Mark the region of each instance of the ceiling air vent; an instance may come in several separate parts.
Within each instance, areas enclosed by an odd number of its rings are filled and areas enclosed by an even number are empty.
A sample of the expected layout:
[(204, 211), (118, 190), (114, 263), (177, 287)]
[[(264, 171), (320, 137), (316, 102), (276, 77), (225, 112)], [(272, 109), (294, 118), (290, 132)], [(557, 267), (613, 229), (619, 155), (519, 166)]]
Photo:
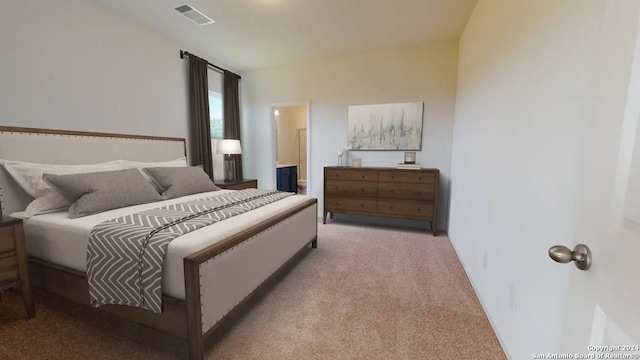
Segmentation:
[(199, 25), (207, 25), (216, 22), (198, 10), (187, 4), (185, 4), (175, 8), (176, 12), (177, 11), (192, 21)]

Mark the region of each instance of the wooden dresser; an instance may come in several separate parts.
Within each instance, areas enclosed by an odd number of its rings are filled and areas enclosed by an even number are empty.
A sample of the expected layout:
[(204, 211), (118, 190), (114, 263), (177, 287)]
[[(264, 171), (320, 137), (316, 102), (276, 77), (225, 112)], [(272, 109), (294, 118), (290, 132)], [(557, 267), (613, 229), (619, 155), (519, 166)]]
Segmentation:
[(327, 214), (332, 214), (336, 212), (429, 221), (434, 236), (436, 231), (439, 169), (431, 169), (409, 170), (390, 168), (382, 168), (324, 167), (324, 213), (323, 222), (326, 223)]

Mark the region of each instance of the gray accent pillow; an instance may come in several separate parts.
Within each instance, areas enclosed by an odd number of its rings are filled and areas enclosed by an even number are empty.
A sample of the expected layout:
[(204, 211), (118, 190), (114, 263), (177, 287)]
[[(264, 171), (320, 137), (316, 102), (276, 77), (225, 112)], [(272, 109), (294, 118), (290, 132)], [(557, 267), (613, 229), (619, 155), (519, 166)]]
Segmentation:
[(144, 168), (143, 170), (152, 180), (157, 187), (161, 189), (163, 198), (168, 199), (172, 199), (192, 194), (215, 191), (220, 189), (213, 182), (201, 167), (164, 167)]
[(149, 183), (137, 169), (63, 175), (57, 175), (47, 174), (43, 175), (43, 180), (72, 204), (68, 210), (70, 218), (76, 218), (118, 208), (163, 200), (151, 183)]

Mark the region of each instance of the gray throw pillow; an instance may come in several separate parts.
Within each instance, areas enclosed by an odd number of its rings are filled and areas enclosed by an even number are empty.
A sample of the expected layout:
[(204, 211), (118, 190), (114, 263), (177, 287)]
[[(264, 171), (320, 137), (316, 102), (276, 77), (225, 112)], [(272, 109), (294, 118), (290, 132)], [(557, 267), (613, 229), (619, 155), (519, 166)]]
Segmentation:
[(195, 167), (166, 167), (144, 168), (143, 171), (149, 175), (156, 186), (161, 189), (163, 198), (168, 199), (172, 199), (192, 194), (220, 190), (213, 182), (201, 167)]
[(66, 175), (55, 175), (47, 174), (43, 175), (43, 180), (72, 204), (69, 208), (69, 218), (76, 218), (118, 208), (158, 201), (162, 201), (161, 197), (151, 183), (149, 183), (137, 169), (124, 170)]

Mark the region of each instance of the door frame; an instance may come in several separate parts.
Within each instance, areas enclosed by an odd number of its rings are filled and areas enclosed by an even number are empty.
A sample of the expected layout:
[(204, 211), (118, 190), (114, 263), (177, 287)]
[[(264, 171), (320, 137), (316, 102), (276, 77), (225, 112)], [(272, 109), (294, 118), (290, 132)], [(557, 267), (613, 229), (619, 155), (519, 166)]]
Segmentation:
[(298, 101), (272, 102), (269, 109), (270, 113), (270, 123), (271, 159), (271, 173), (272, 171), (271, 179), (275, 187), (277, 184), (277, 174), (276, 170), (277, 162), (277, 131), (276, 120), (274, 112), (274, 107), (306, 106), (306, 118), (307, 140), (307, 152), (306, 156), (307, 164), (306, 178), (307, 184), (307, 196), (311, 196), (311, 182), (312, 184), (311, 175), (311, 138), (310, 134), (311, 130), (311, 109), (309, 100), (302, 100)]

